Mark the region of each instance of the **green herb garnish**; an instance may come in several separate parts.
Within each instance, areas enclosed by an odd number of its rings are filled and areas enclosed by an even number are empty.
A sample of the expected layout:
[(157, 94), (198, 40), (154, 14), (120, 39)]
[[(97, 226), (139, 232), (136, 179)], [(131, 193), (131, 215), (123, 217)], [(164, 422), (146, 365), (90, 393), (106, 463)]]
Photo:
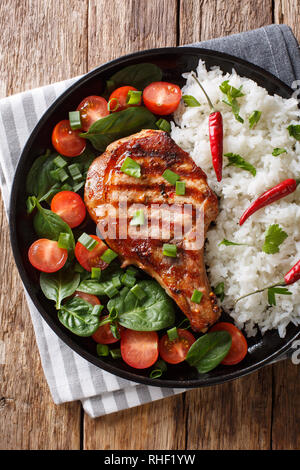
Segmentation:
[(263, 251), (268, 254), (274, 254), (279, 252), (279, 247), (285, 240), (288, 236), (288, 234), (277, 224), (272, 224), (274, 225), (270, 225), (265, 235), (265, 241), (261, 251)]
[(273, 305), (276, 306), (276, 301), (275, 294), (284, 295), (292, 295), (292, 293), (286, 288), (275, 287), (271, 287), (269, 288), (268, 289), (268, 301), (269, 305)]
[(226, 95), (227, 99), (228, 100), (222, 100), (224, 103), (231, 107), (236, 120), (242, 123), (244, 122), (243, 118), (239, 115), (240, 108), (236, 98), (241, 97), (245, 95), (241, 92), (242, 87), (241, 85), (238, 89), (230, 85), (229, 84), (229, 80), (225, 80), (219, 87), (222, 92)]
[(214, 291), (215, 295), (219, 298), (222, 303), (225, 297), (224, 288), (224, 282), (219, 282), (214, 289)]
[(229, 163), (227, 166), (231, 166), (233, 165), (238, 167), (249, 172), (254, 176), (256, 175), (256, 171), (255, 167), (248, 162), (242, 157), (240, 155), (231, 153), (228, 153), (223, 156), (228, 157)]
[(191, 107), (199, 107), (200, 105), (199, 101), (193, 96), (191, 95), (183, 95), (182, 97), (184, 102), (186, 106)]
[(219, 246), (223, 245), (228, 246), (247, 246), (247, 244), (239, 243), (232, 242), (226, 239), (224, 239), (217, 245)]
[(170, 132), (171, 131), (171, 127), (170, 123), (166, 120), (162, 118), (161, 118), (156, 122), (156, 126), (161, 130), (166, 132)]
[(172, 244), (163, 244), (163, 254), (164, 256), (173, 257), (177, 257), (177, 246)]
[(273, 157), (274, 155), (275, 157), (280, 155), (284, 153), (287, 153), (287, 150), (283, 148), (274, 148), (273, 152), (272, 153)]
[(293, 137), (297, 140), (299, 141), (300, 139), (300, 124), (298, 125), (292, 125), (288, 126), (289, 135)]
[(198, 304), (200, 303), (203, 296), (203, 293), (202, 292), (197, 290), (198, 289), (195, 289), (191, 298), (191, 301)]
[(261, 115), (261, 111), (260, 111), (254, 110), (249, 117), (249, 126), (251, 130), (256, 124), (257, 124), (260, 119)]
[(121, 171), (126, 174), (133, 177), (138, 178), (142, 177), (141, 176), (141, 166), (134, 160), (129, 157), (126, 157), (121, 167)]
[(170, 184), (175, 185), (176, 183), (180, 178), (180, 176), (174, 172), (168, 169), (166, 169), (162, 175), (163, 178), (167, 180)]

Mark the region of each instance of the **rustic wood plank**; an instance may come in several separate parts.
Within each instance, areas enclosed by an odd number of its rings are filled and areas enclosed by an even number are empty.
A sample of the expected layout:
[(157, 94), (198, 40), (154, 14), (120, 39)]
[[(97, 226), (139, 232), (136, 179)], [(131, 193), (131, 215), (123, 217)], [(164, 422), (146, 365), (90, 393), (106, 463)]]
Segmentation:
[(186, 394), (187, 436), (187, 449), (218, 449), (222, 450), (255, 449), (268, 449), (270, 445), (271, 417), (272, 403), (272, 378), (271, 367), (261, 370), (248, 376), (223, 385), (195, 390)]
[[(89, 0), (89, 43), (88, 64), (89, 70), (103, 62), (134, 51), (155, 47), (172, 46), (176, 45), (176, 36), (177, 0), (154, 0), (148, 1), (126, 0), (121, 2), (114, 0), (108, 2), (104, 0)], [(165, 400), (148, 404), (144, 406), (127, 410), (123, 412), (94, 420), (85, 415), (84, 422), (84, 449), (90, 449), (178, 449), (184, 448), (185, 436), (185, 425), (178, 426), (178, 422), (182, 422), (183, 410), (183, 397), (172, 397)]]
[(282, 23), (286, 24), (290, 26), (299, 43), (300, 41), (300, 4), (299, 0), (274, 0), (274, 17), (276, 23)]
[[(7, 221), (1, 203), (0, 220), (0, 241), (1, 245), (0, 266), (2, 276), (0, 301), (1, 321), (0, 339), (5, 345), (6, 353), (5, 364), (0, 366), (0, 449), (78, 449), (80, 445), (80, 421), (81, 407), (79, 403), (66, 404), (58, 407), (53, 404), (42, 370), (28, 310), (25, 300), (21, 283), (12, 256), (9, 239)], [(25, 0), (21, 2), (9, 0), (0, 3), (0, 24), (1, 28), (0, 43), (1, 56), (0, 65), (0, 97), (73, 76), (85, 72), (87, 65), (87, 41), (86, 37), (87, 13), (87, 0), (62, 0), (58, 2), (45, 2), (41, 0)]]
[(185, 450), (185, 423), (184, 400), (184, 394), (175, 397), (171, 397), (121, 412), (96, 419), (92, 419), (86, 416), (84, 423), (84, 449), (91, 450), (99, 449), (154, 450), (161, 450), (165, 449), (172, 450)]
[(300, 427), (300, 366), (293, 365), (290, 359), (273, 366), (273, 380), (274, 384), (273, 403), (272, 443), (272, 449), (277, 450), (295, 450), (300, 448), (300, 435), (299, 431)]
[(118, 0), (89, 0), (88, 45), (88, 65), (89, 69), (97, 66), (104, 62), (135, 51), (157, 47), (172, 46), (176, 45), (176, 34), (177, 0), (122, 0), (122, 3)]
[(208, 0), (180, 0), (180, 44), (184, 44), (202, 40), (206, 40), (258, 28), (267, 24), (272, 23), (272, 0), (250, 0), (241, 2), (240, 0)]

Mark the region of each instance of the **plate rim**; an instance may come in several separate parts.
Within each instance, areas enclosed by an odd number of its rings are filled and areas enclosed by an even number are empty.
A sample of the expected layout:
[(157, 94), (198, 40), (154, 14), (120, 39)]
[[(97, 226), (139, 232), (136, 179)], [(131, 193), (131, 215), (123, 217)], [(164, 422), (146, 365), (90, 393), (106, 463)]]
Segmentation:
[(62, 93), (56, 99), (45, 111), (31, 132), (23, 148), (15, 170), (9, 201), (9, 226), (10, 240), (14, 258), (20, 277), (26, 292), (42, 317), (58, 337), (75, 352), (94, 365), (119, 377), (142, 384), (159, 387), (180, 389), (204, 387), (220, 384), (245, 376), (263, 367), (288, 350), (292, 344), (300, 334), (300, 327), (296, 334), (282, 346), (274, 352), (263, 359), (241, 370), (225, 373), (217, 377), (211, 377), (206, 374), (201, 377), (189, 380), (157, 379), (138, 375), (130, 371), (124, 371), (112, 364), (106, 362), (87, 351), (83, 347), (78, 345), (54, 321), (49, 313), (40, 304), (22, 262), (21, 256), (18, 249), (16, 212), (17, 192), (19, 185), (20, 174), (24, 159), (42, 126), (56, 107), (85, 82), (115, 65), (121, 65), (128, 60), (152, 55), (185, 53), (191, 55), (202, 55), (213, 56), (229, 62), (235, 62), (253, 70), (264, 77), (268, 77), (280, 87), (290, 94), (294, 92), (287, 84), (271, 73), (255, 64), (230, 54), (194, 46), (179, 46), (147, 49), (124, 55), (100, 65), (80, 77)]

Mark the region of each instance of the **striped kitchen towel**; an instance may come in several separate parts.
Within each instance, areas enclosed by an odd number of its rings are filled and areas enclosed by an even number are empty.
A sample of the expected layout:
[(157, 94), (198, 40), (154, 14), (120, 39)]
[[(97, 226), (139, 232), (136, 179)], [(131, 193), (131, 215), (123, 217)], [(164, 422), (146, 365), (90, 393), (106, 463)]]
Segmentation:
[[(85, 411), (92, 417), (96, 417), (139, 405), (182, 392), (180, 389), (167, 389), (136, 384), (103, 371), (82, 358), (61, 341), (44, 321), (30, 299), (26, 294), (43, 368), (53, 398), (56, 404), (74, 400), (81, 400)], [(30, 133), (44, 112), (56, 98), (79, 77), (73, 79), (8, 97), (0, 100), (0, 183), (6, 211), (9, 211), (9, 197), (15, 169), (22, 150)], [(300, 78), (300, 55), (298, 45), (289, 27), (272, 25), (258, 30), (197, 44), (194, 45), (231, 53), (264, 67), (291, 86), (293, 81)]]

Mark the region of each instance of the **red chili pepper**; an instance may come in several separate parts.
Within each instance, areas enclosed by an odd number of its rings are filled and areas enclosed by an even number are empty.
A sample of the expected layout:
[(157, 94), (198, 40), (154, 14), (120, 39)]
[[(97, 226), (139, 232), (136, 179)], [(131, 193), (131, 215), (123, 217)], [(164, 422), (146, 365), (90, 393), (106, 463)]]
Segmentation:
[(212, 159), (213, 166), (216, 174), (217, 180), (219, 183), (222, 179), (223, 153), (223, 123), (222, 116), (220, 112), (215, 110), (213, 105), (209, 97), (201, 84), (197, 78), (193, 73), (192, 76), (198, 84), (205, 95), (209, 105), (212, 110), (209, 116), (209, 136)]
[(254, 213), (260, 209), (282, 198), (283, 198), (292, 193), (296, 190), (297, 186), (300, 182), (300, 180), (291, 179), (287, 179), (265, 192), (256, 199), (246, 210), (241, 217), (239, 223), (241, 225)]
[(288, 285), (292, 284), (300, 280), (300, 259), (296, 264), (284, 277), (285, 283)]

